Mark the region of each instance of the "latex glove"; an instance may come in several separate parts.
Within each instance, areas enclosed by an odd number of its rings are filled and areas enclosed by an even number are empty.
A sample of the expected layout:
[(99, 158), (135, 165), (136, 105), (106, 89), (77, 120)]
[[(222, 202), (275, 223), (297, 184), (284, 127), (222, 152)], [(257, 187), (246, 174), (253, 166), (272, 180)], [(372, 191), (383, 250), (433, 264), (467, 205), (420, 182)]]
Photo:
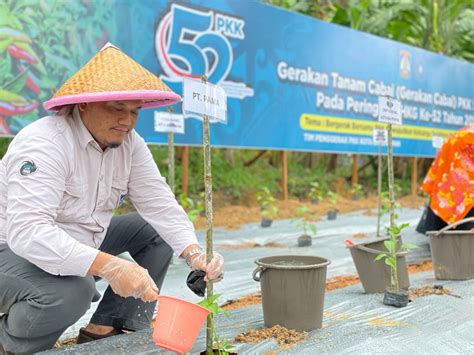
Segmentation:
[(110, 286), (115, 293), (125, 298), (128, 297), (133, 297), (148, 302), (154, 301), (158, 299), (158, 288), (150, 276), (147, 270), (136, 264), (117, 257), (114, 257), (102, 267), (98, 274), (98, 276), (107, 280)]
[(213, 253), (213, 257), (207, 265), (206, 251), (203, 251), (192, 256), (189, 262), (190, 267), (195, 270), (201, 270), (206, 272), (206, 276), (205, 279), (206, 281), (210, 280), (216, 282), (221, 281), (223, 277), (224, 273), (224, 260), (223, 256), (216, 252)]

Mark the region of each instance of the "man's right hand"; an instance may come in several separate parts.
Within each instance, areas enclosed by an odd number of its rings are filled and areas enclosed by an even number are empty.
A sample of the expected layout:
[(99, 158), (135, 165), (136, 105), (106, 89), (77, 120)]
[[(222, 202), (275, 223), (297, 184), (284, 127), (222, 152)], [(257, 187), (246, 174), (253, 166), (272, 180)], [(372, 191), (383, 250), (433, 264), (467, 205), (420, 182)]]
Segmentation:
[(132, 297), (149, 302), (154, 301), (158, 299), (158, 288), (150, 276), (147, 270), (136, 264), (114, 256), (100, 252), (91, 267), (90, 273), (94, 274), (105, 279), (115, 293), (123, 297)]

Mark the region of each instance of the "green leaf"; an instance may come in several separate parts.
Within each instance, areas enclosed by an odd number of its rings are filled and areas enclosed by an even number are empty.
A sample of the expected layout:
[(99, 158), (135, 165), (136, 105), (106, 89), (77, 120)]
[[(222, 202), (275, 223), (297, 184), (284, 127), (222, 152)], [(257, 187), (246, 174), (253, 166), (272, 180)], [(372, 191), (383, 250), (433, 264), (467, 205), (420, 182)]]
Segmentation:
[(187, 211), (187, 215), (190, 221), (193, 222), (197, 219), (199, 212), (196, 210), (192, 210), (188, 212)]
[(349, 17), (345, 9), (339, 4), (334, 4), (337, 9), (331, 21), (333, 23), (345, 26), (350, 27), (350, 22)]
[(309, 224), (308, 227), (312, 234), (315, 235), (317, 234), (317, 227), (313, 224)]
[(404, 229), (408, 227), (409, 225), (409, 223), (403, 223), (405, 224), (401, 224), (399, 227), (400, 232)]
[(382, 260), (380, 259), (385, 258), (389, 256), (385, 253), (380, 253), (382, 254), (379, 254), (376, 256), (374, 260), (377, 261)]
[(394, 241), (390, 240), (386, 240), (385, 242), (384, 240), (384, 245), (391, 254), (395, 253), (396, 249), (396, 243)]
[(384, 259), (385, 263), (386, 264), (392, 268), (393, 268), (397, 267), (395, 265), (395, 261), (392, 257), (388, 257)]

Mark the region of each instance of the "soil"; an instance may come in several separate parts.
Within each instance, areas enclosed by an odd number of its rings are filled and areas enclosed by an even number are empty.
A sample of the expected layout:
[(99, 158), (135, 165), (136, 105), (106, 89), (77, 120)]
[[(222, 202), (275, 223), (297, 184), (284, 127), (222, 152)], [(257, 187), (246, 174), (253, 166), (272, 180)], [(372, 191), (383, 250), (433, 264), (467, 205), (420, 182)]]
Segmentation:
[(271, 328), (256, 329), (252, 329), (247, 332), (238, 335), (235, 339), (235, 341), (240, 342), (244, 342), (254, 344), (262, 341), (269, 338), (275, 338), (279, 346), (283, 349), (287, 349), (302, 341), (306, 340), (307, 332), (299, 332), (295, 330), (290, 330), (279, 325), (276, 325)]
[(414, 300), (414, 299), (430, 295), (447, 295), (456, 297), (460, 298), (460, 296), (453, 293), (451, 289), (447, 288), (442, 287), (444, 286), (439, 286), (433, 285), (435, 286), (427, 286), (416, 288), (411, 289), (409, 290), (409, 294), (410, 300)]
[[(225, 205), (222, 202), (213, 204), (221, 207), (213, 209), (213, 226), (228, 229), (237, 229), (243, 224), (260, 222), (261, 218), (260, 209), (256, 203), (248, 206), (238, 205)], [(297, 208), (305, 205), (309, 208), (305, 215), (308, 221), (317, 221), (326, 217), (328, 211), (335, 208), (328, 198), (320, 201), (317, 205), (313, 205), (308, 201), (302, 201), (294, 199), (289, 199), (288, 201), (277, 201), (278, 215), (276, 219), (287, 219), (299, 217), (296, 213)], [(356, 201), (338, 196), (336, 205), (339, 213), (345, 213), (363, 210), (365, 214), (375, 215), (377, 213), (372, 210), (377, 209), (377, 196), (371, 196)], [(397, 200), (403, 207), (410, 208), (419, 208), (425, 204), (426, 198), (419, 196), (413, 196), (405, 196)], [(205, 217), (199, 216), (194, 223), (196, 229), (203, 229), (207, 228), (207, 221)]]
[(368, 234), (364, 233), (356, 233), (352, 235), (352, 238), (359, 239), (368, 237)]
[(54, 347), (57, 348), (65, 347), (75, 345), (77, 344), (77, 339), (75, 338), (70, 338), (60, 341), (58, 341), (56, 342)]

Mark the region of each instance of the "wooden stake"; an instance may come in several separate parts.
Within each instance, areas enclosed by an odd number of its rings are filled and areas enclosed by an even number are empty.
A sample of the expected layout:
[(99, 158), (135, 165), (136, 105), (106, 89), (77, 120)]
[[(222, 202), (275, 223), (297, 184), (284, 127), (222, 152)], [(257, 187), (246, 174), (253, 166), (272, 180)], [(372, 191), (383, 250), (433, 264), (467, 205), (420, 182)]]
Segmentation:
[[(395, 228), (395, 202), (393, 185), (394, 183), (393, 160), (392, 135), (392, 124), (388, 124), (387, 128), (388, 148), (388, 157), (387, 161), (388, 165), (388, 180), (389, 188), (390, 210), (390, 228)], [(394, 266), (390, 268), (391, 272), (391, 284), (397, 291), (399, 288), (399, 282), (397, 270), (398, 260), (395, 254), (394, 262), (393, 260)], [(391, 234), (390, 239), (391, 241), (396, 242), (399, 236), (392, 236)], [(398, 251), (398, 246), (396, 246), (396, 247)]]
[(358, 156), (357, 154), (353, 154), (352, 157), (352, 175), (351, 182), (352, 186), (354, 186), (358, 184)]
[(174, 157), (174, 136), (172, 132), (168, 132), (168, 183), (170, 187), (174, 195), (175, 193), (175, 178)]
[(383, 164), (382, 153), (381, 144), (379, 144), (378, 147), (378, 154), (377, 185), (377, 196), (378, 200), (377, 205), (378, 205), (377, 220), (377, 232), (376, 237), (380, 237), (380, 231), (381, 209), (381, 204), (382, 182), (382, 178)]
[(413, 196), (416, 196), (417, 194), (418, 188), (417, 183), (418, 179), (417, 175), (418, 167), (417, 161), (417, 157), (413, 157), (412, 164), (411, 184), (411, 192)]
[(390, 211), (390, 228), (394, 228), (395, 224), (394, 210), (395, 202), (393, 186), (394, 184), (393, 161), (392, 138), (392, 125), (388, 123), (387, 127), (388, 149), (388, 181), (389, 189)]
[[(205, 201), (205, 210), (207, 222), (206, 241), (206, 245), (207, 265), (211, 262), (213, 255), (213, 230), (212, 221), (213, 217), (212, 204), (212, 185), (211, 162), (210, 135), (209, 118), (207, 115), (203, 115), (203, 142), (204, 164)], [(213, 319), (212, 320), (213, 315), (211, 314), (207, 318), (206, 339), (206, 343), (207, 353), (213, 353), (213, 329), (212, 325)], [(213, 281), (207, 281), (206, 293), (207, 299), (213, 295)], [(204, 74), (201, 78), (203, 83), (207, 83), (207, 78)]]
[(287, 161), (288, 153), (287, 151), (283, 151), (281, 152), (282, 170), (282, 180), (281, 185), (283, 197), (283, 200), (286, 201), (288, 200), (288, 166)]
[(188, 190), (188, 171), (189, 151), (189, 146), (184, 146), (182, 152), (182, 193), (186, 194), (187, 196)]
[[(175, 193), (175, 162), (174, 141), (174, 135), (172, 132), (168, 132), (168, 183), (170, 187), (174, 195)], [(168, 112), (172, 112), (173, 111), (171, 106), (168, 106)]]

